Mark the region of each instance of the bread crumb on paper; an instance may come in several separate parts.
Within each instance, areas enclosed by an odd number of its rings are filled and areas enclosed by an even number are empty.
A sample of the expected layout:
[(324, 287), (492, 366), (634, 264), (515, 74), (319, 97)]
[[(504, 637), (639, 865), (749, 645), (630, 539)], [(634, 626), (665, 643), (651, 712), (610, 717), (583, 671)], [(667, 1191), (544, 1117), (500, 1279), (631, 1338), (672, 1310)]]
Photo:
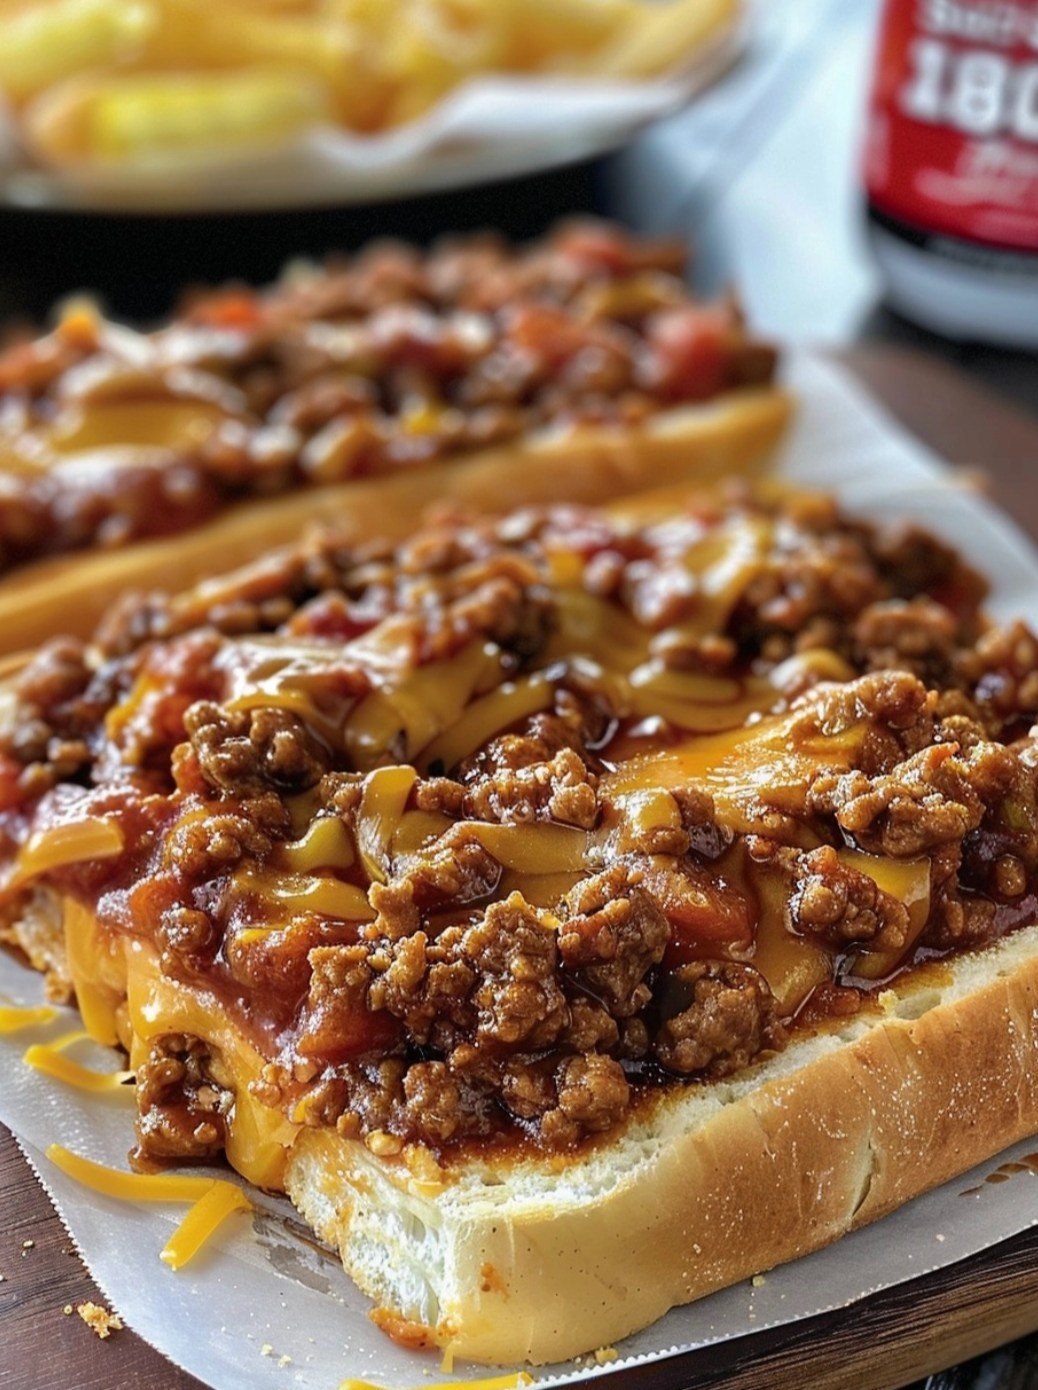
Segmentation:
[(599, 1365), (604, 1365), (609, 1363), (618, 1359), (618, 1353), (615, 1347), (611, 1346), (604, 1346), (597, 1349), (594, 1353), (594, 1360)]
[(123, 1329), (123, 1322), (119, 1316), (100, 1305), (87, 1301), (76, 1306), (75, 1310), (79, 1316), (94, 1333), (102, 1340), (109, 1338), (112, 1332)]
[(260, 1354), (264, 1357), (269, 1357), (273, 1355), (274, 1349), (271, 1343), (264, 1343), (260, 1349)]
[(751, 1283), (754, 1289), (764, 1287), (766, 1280), (764, 1274), (757, 1274), (752, 1277)]

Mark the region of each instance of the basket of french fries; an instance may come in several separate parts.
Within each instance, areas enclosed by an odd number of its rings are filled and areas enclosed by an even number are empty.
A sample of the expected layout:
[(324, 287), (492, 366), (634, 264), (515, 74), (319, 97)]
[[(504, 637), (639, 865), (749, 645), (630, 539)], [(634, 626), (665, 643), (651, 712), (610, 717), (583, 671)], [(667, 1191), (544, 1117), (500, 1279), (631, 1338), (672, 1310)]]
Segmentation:
[(601, 152), (689, 98), (723, 70), (739, 47), (740, 0), (0, 0), (0, 196), (9, 204), (164, 211), (283, 206), (360, 201), (522, 173)]

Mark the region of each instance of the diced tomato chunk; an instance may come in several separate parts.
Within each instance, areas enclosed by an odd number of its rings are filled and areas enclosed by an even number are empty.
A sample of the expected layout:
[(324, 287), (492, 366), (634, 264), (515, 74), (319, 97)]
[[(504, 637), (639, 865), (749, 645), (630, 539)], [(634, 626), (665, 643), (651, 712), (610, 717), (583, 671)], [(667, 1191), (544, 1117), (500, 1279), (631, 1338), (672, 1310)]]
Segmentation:
[(619, 275), (634, 269), (635, 262), (630, 241), (615, 228), (593, 222), (583, 222), (574, 225), (560, 233), (557, 244), (560, 252), (589, 270), (602, 270)]
[(393, 1016), (383, 1011), (372, 1012), (362, 1008), (348, 1010), (339, 1003), (307, 1014), (296, 1045), (299, 1054), (309, 1057), (318, 1057), (328, 1064), (336, 1064), (369, 1053), (383, 1052), (391, 1048), (399, 1035), (400, 1025)]
[(297, 611), (288, 624), (288, 631), (295, 635), (350, 641), (370, 630), (377, 623), (377, 615), (364, 616), (338, 593), (328, 593), (322, 595)]
[(19, 787), (19, 781), (22, 769), (18, 762), (6, 755), (0, 753), (0, 811), (6, 811), (16, 808), (21, 802), (23, 798)]
[(698, 306), (663, 311), (653, 317), (648, 326), (653, 363), (653, 386), (663, 396), (674, 400), (691, 401), (704, 400), (719, 394), (728, 385), (730, 368), (730, 348), (732, 328), (728, 313), (723, 308)]
[(188, 316), (191, 322), (201, 326), (233, 330), (248, 330), (259, 326), (265, 318), (264, 306), (258, 295), (247, 289), (230, 289), (207, 296), (192, 306)]
[(586, 340), (584, 330), (563, 310), (547, 305), (526, 303), (515, 306), (508, 314), (508, 336), (513, 344), (549, 371), (557, 370), (583, 346)]
[(728, 954), (734, 949), (745, 948), (752, 944), (757, 907), (742, 890), (725, 877), (712, 877), (688, 867), (681, 869), (648, 867), (645, 871), (645, 885), (657, 899), (671, 925), (672, 933), (664, 959), (664, 965), (670, 968), (692, 960)]

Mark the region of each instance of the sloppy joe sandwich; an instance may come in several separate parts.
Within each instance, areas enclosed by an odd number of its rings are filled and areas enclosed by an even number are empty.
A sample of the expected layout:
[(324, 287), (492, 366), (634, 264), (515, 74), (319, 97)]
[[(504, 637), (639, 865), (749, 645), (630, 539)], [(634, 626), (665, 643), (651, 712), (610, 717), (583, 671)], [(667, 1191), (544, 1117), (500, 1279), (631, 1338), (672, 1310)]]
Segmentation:
[(557, 1360), (612, 1342), (675, 1306), (823, 1245), (1038, 1128), (1038, 641), (1021, 622), (997, 628), (983, 616), (984, 582), (939, 540), (913, 529), (878, 529), (844, 517), (828, 498), (759, 487), (600, 509), (561, 507), (433, 523), (401, 542), (351, 542), (328, 534), (180, 595), (127, 600), (113, 608), (89, 642), (54, 640), (10, 686), (3, 718), (0, 788), (4, 934), (46, 972), (54, 996), (74, 995), (92, 1036), (124, 1047), (137, 1080), (137, 1158), (147, 1164), (226, 1158), (253, 1183), (285, 1191), (374, 1302), (376, 1319), (394, 1336), (486, 1363)]
[(682, 252), (671, 243), (641, 242), (605, 225), (575, 224), (520, 252), (488, 237), (443, 244), (428, 253), (384, 243), (338, 266), (295, 270), (265, 294), (234, 288), (197, 297), (169, 325), (147, 335), (107, 322), (90, 305), (72, 304), (50, 334), (0, 355), (0, 653), (16, 651), (71, 625), (86, 636), (111, 598), (129, 587), (180, 586), (293, 541), (316, 519), (359, 537), (412, 530), (427, 504), (447, 497), (474, 509), (563, 500), (600, 501), (644, 486), (751, 471), (763, 462), (788, 417), (788, 401), (773, 383), (775, 352), (746, 331), (734, 301), (700, 302), (684, 286)]

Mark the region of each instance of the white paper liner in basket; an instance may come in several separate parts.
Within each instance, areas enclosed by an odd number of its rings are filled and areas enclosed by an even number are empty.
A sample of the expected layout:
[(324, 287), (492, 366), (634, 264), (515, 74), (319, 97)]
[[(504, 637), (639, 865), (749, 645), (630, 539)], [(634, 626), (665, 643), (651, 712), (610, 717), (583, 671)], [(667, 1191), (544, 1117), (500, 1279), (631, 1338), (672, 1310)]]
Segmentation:
[[(60, 1216), (102, 1290), (125, 1321), (172, 1360), (218, 1390), (273, 1390), (287, 1386), (331, 1390), (349, 1376), (397, 1389), (445, 1378), (432, 1358), (396, 1347), (368, 1321), (368, 1303), (327, 1253), (300, 1227), (287, 1203), (255, 1193), (256, 1213), (232, 1216), (194, 1263), (175, 1275), (159, 1263), (158, 1253), (184, 1208), (140, 1206), (99, 1197), (72, 1182), (42, 1156), (54, 1140), (99, 1161), (125, 1167), (133, 1110), (129, 1094), (85, 1095), (31, 1071), (19, 1062), (26, 1045), (69, 1028), (72, 1014), (41, 1030), (0, 1038), (4, 1082), (0, 1098), (0, 1118), (15, 1131), (55, 1202)], [(976, 1171), (914, 1201), (877, 1224), (801, 1261), (769, 1272), (760, 1288), (747, 1282), (671, 1313), (620, 1345), (620, 1359), (603, 1367), (559, 1366), (536, 1371), (538, 1384), (603, 1377), (633, 1361), (651, 1361), (839, 1308), (872, 1293), (964, 1259), (1038, 1222), (1038, 1181), (1028, 1172), (999, 1185), (977, 1183), (1007, 1157), (1022, 1157), (1036, 1147), (1031, 1139)], [(802, 357), (791, 362), (790, 382), (802, 402), (800, 418), (780, 464), (786, 477), (836, 490), (849, 508), (876, 519), (909, 516), (953, 542), (994, 581), (993, 609), (1003, 616), (1038, 612), (1038, 554), (1007, 519), (955, 481), (928, 452), (897, 429), (838, 368)], [(43, 997), (39, 978), (0, 953), (0, 998), (30, 1004)], [(92, 1064), (115, 1069), (114, 1054), (95, 1048)], [(454, 1374), (463, 1380), (479, 1373), (459, 1365)]]

